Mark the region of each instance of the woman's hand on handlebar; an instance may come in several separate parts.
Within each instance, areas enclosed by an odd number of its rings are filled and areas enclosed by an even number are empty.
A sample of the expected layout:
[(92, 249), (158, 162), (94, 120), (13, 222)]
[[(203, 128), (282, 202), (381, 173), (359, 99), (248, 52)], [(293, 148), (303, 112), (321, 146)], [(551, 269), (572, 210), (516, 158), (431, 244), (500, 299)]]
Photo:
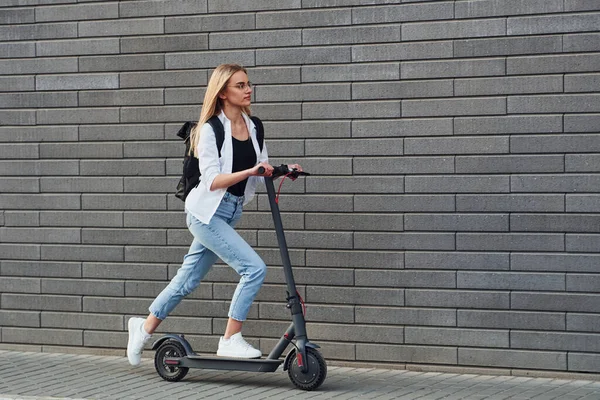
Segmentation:
[(251, 175), (256, 176), (268, 176), (266, 177), (272, 176), (274, 167), (269, 164), (264, 162), (261, 162), (253, 167), (251, 170)]
[(298, 164), (289, 164), (288, 167), (290, 171), (294, 170), (294, 169), (300, 172), (304, 171), (303, 170), (302, 167)]

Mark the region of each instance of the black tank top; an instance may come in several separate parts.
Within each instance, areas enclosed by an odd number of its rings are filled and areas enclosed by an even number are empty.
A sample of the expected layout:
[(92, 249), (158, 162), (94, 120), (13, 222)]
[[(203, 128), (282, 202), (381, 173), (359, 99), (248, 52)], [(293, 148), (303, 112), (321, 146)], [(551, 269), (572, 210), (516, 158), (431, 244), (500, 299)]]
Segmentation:
[[(253, 167), (256, 163), (256, 153), (250, 136), (246, 141), (241, 141), (233, 137), (232, 136), (233, 150), (233, 159), (232, 172), (238, 172)], [(243, 180), (231, 186), (227, 189), (228, 192), (236, 196), (240, 196), (244, 195), (247, 179)]]

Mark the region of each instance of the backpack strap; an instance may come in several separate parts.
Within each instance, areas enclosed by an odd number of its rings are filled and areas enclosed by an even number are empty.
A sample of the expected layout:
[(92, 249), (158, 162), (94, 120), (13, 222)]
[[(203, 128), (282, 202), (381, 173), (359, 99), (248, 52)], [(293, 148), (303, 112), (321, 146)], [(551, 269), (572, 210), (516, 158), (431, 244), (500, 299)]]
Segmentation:
[(223, 125), (218, 116), (213, 116), (207, 121), (211, 126), (215, 134), (218, 153), (219, 157), (221, 157), (221, 149), (223, 145), (225, 134)]
[(264, 127), (262, 122), (258, 117), (254, 116), (250, 116), (250, 117), (254, 123), (257, 129), (257, 138), (259, 145), (260, 150), (262, 153), (264, 141)]
[[(221, 156), (221, 149), (223, 145), (225, 134), (223, 125), (218, 116), (213, 116), (207, 121), (211, 126), (215, 134), (219, 156)], [(252, 116), (250, 117), (255, 125), (257, 129), (257, 138), (259, 145), (260, 151), (262, 152), (264, 144), (264, 127), (262, 121), (258, 117)]]

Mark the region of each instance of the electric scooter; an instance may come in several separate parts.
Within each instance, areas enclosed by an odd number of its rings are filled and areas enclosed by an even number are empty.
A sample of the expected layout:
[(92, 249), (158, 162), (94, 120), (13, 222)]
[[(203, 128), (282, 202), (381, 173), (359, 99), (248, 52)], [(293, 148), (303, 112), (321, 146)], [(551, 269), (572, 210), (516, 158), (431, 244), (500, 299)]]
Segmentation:
[[(256, 372), (275, 372), (283, 362), (283, 370), (287, 372), (292, 383), (297, 387), (304, 390), (313, 390), (317, 388), (324, 382), (327, 372), (326, 362), (318, 350), (319, 346), (309, 341), (306, 330), (306, 325), (303, 310), (303, 302), (296, 288), (279, 209), (277, 202), (273, 180), (278, 177), (285, 176), (295, 179), (308, 174), (294, 169), (290, 170), (285, 164), (275, 168), (272, 176), (264, 178), (277, 237), (280, 249), (287, 288), (287, 307), (291, 312), (292, 322), (277, 344), (266, 358), (252, 359), (245, 359), (210, 356), (202, 356), (195, 353), (184, 335), (168, 334), (160, 338), (153, 344), (152, 349), (156, 351), (154, 361), (155, 369), (164, 380), (175, 382), (183, 379), (191, 368), (226, 370), (234, 370)], [(290, 344), (294, 347), (288, 353), (284, 360), (279, 359)], [(259, 173), (265, 173), (261, 166)]]

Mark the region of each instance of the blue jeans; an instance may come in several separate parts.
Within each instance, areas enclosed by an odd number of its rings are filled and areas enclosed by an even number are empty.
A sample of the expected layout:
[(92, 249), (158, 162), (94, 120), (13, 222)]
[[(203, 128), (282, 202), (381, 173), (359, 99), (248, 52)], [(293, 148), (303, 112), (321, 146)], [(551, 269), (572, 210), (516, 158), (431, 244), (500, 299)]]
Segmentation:
[(180, 303), (182, 299), (196, 288), (215, 262), (219, 258), (232, 267), (241, 277), (232, 299), (228, 316), (238, 321), (245, 321), (251, 305), (263, 282), (266, 272), (266, 265), (260, 257), (252, 248), (234, 229), (236, 223), (242, 215), (243, 197), (237, 197), (227, 192), (221, 202), (215, 214), (207, 225), (202, 223), (190, 213), (187, 214), (187, 225), (194, 238), (189, 250), (185, 256), (183, 263), (176, 275), (149, 307), (150, 312), (158, 319), (164, 320), (175, 307)]

